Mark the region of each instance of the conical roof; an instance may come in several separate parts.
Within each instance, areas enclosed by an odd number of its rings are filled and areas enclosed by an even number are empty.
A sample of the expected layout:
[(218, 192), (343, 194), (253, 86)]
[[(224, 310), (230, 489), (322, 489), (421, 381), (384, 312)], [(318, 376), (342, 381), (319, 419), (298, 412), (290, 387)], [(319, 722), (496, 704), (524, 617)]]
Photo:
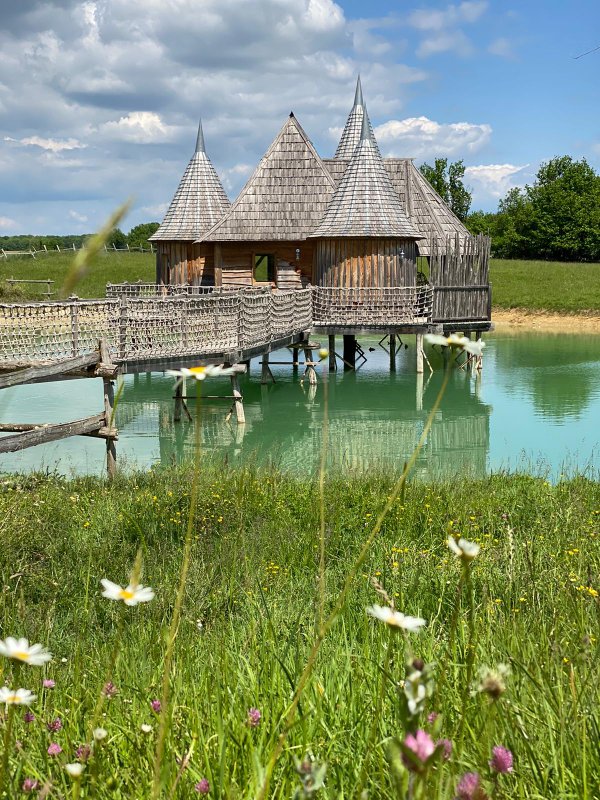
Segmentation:
[(361, 134), (363, 123), (365, 117), (371, 134), (375, 149), (379, 152), (372, 128), (363, 99), (361, 82), (359, 74), (357, 81), (354, 104), (348, 118), (334, 157), (337, 159), (343, 159), (347, 160), (351, 159), (355, 149), (361, 138)]
[(319, 223), (333, 195), (334, 187), (333, 180), (296, 118), (291, 114), (285, 124), (225, 217), (200, 237), (201, 241), (245, 241), (280, 240), (294, 241), (304, 239)]
[(150, 241), (171, 241), (176, 240), (193, 241), (223, 217), (231, 205), (218, 176), (205, 151), (203, 131), (200, 121), (197, 138), (196, 149), (186, 169), (163, 221), (158, 230), (150, 237)]
[(340, 237), (395, 237), (420, 239), (421, 235), (410, 222), (392, 185), (371, 131), (365, 109), (360, 140), (329, 205), (318, 227), (311, 233), (311, 237), (331, 238)]

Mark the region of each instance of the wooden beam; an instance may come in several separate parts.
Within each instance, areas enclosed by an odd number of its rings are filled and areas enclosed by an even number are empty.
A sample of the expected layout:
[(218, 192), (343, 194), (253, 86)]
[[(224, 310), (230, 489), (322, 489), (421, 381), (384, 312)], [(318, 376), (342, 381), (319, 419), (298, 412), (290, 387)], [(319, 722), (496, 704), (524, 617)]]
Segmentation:
[(51, 364), (40, 365), (36, 365), (0, 376), (0, 389), (29, 383), (46, 379), (53, 376), (56, 376), (76, 370), (91, 366), (99, 362), (99, 356), (98, 352), (93, 352), (84, 355), (62, 360)]
[(100, 414), (70, 422), (55, 424), (46, 424), (36, 428), (9, 436), (0, 438), (0, 453), (15, 452), (33, 446), (76, 435), (84, 435), (99, 431), (105, 427), (105, 412)]

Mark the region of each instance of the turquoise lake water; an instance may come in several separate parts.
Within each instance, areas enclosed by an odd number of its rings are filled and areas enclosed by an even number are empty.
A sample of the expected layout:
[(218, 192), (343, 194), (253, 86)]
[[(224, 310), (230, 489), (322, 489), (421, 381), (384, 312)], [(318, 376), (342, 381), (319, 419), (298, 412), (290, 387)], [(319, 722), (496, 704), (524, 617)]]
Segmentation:
[[(488, 335), (482, 376), (456, 369), (415, 469), (421, 477), (470, 473), (475, 477), (499, 470), (532, 470), (555, 479), (562, 473), (585, 472), (597, 477), (600, 466), (600, 336), (521, 334)], [(230, 463), (262, 463), (305, 474), (316, 470), (321, 453), (326, 393), (329, 419), (328, 456), (330, 468), (358, 472), (375, 468), (399, 470), (416, 443), (443, 379), (442, 358), (428, 352), (435, 373), (423, 375), (422, 385), (414, 370), (414, 337), (407, 337), (408, 349), (398, 352), (396, 373), (389, 373), (389, 356), (374, 338), (360, 338), (369, 360), (359, 371), (327, 375), (327, 393), (320, 373), (316, 391), (301, 381), (303, 368), (295, 375), (290, 366), (273, 366), (276, 384), (260, 386), (260, 363), (253, 362), (249, 375), (241, 378), (247, 424), (243, 427), (225, 419), (229, 401), (203, 400), (201, 421), (203, 452)], [(173, 379), (156, 372), (151, 375), (126, 376), (117, 414), (119, 464), (132, 468), (177, 462), (194, 457), (194, 422), (173, 423)], [(17, 387), (0, 392), (0, 422), (65, 422), (102, 411), (102, 381), (89, 379)], [(0, 472), (46, 469), (64, 474), (104, 473), (104, 442), (79, 436), (0, 457)], [(205, 381), (202, 389), (208, 394), (230, 394), (228, 379)], [(274, 360), (292, 359), (287, 350), (279, 352)], [(195, 417), (195, 401), (190, 402), (190, 410)]]

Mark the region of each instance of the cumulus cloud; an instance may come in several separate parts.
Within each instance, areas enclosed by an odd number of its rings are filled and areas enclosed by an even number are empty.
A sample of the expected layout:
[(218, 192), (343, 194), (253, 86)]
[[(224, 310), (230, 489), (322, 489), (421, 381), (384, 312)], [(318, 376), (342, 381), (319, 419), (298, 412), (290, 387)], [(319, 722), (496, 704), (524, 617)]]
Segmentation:
[(444, 9), (417, 9), (408, 15), (408, 24), (422, 33), (423, 37), (417, 49), (417, 55), (424, 58), (436, 54), (444, 52), (454, 52), (461, 56), (470, 55), (474, 50), (472, 43), (461, 27), (477, 22), (487, 9), (489, 4), (484, 0), (468, 0), (457, 5), (451, 4)]
[(44, 138), (37, 136), (26, 137), (21, 139), (16, 139), (5, 135), (4, 140), (18, 145), (27, 146), (35, 146), (47, 151), (58, 153), (67, 150), (82, 149), (88, 146), (73, 138), (65, 140), (52, 139), (48, 138)]
[(489, 141), (492, 131), (490, 124), (479, 124), (463, 122), (445, 124), (431, 120), (424, 116), (399, 120), (391, 120), (375, 128), (375, 134), (384, 155), (399, 157), (430, 158), (436, 156), (457, 156), (462, 157), (469, 153), (475, 152), (481, 148)]
[(169, 141), (177, 135), (177, 128), (166, 124), (158, 113), (143, 111), (136, 111), (122, 117), (117, 121), (108, 121), (100, 126), (100, 131), (114, 138), (129, 142), (140, 143), (152, 143)]
[[(485, 195), (495, 198), (503, 197), (511, 188), (524, 185), (524, 171), (530, 165), (494, 164), (470, 166), (465, 169), (465, 179), (475, 183), (475, 188)], [(520, 173), (522, 180), (514, 180)]]

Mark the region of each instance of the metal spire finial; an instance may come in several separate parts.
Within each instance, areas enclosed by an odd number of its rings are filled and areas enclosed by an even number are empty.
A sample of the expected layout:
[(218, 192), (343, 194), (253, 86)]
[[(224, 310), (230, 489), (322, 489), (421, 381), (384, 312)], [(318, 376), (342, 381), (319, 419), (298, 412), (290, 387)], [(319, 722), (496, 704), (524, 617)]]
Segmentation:
[(368, 140), (366, 141), (372, 141), (372, 137), (371, 132), (369, 120), (366, 107), (363, 107), (363, 113), (361, 129), (360, 141)]
[(205, 146), (203, 132), (201, 118), (199, 124), (196, 144), (195, 153), (205, 152)]
[(364, 106), (360, 74), (358, 76), (355, 94), (354, 105), (355, 109), (358, 106)]

